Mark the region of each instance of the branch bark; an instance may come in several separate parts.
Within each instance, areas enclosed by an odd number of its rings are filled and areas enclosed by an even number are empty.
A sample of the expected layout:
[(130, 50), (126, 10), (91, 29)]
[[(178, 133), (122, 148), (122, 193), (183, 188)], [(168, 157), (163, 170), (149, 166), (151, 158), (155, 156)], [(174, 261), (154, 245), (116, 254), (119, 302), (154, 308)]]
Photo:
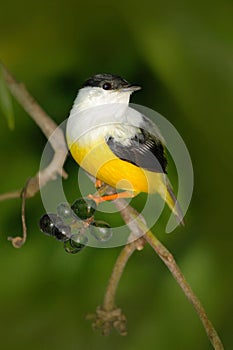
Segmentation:
[(147, 231), (145, 235), (146, 240), (166, 265), (184, 293), (187, 298), (191, 303), (194, 307), (203, 325), (209, 339), (213, 346), (217, 350), (223, 350), (223, 345), (214, 327), (208, 318), (207, 314), (199, 299), (194, 293), (189, 284), (180, 270), (173, 256), (163, 244), (155, 237), (151, 231)]
[[(63, 131), (41, 107), (37, 102), (30, 94), (24, 85), (16, 80), (3, 64), (1, 63), (0, 67), (1, 67), (4, 79), (5, 79), (7, 86), (14, 97), (23, 108), (39, 127), (49, 141), (54, 151), (54, 156), (51, 162), (47, 167), (30, 179), (27, 185), (26, 197), (32, 197), (49, 181), (55, 179), (58, 174), (65, 178), (69, 177), (63, 169), (63, 167), (68, 151)], [(0, 200), (3, 200), (13, 198), (20, 197), (22, 189), (0, 196)]]
[(154, 235), (148, 228), (145, 223), (135, 209), (129, 206), (125, 207), (125, 200), (116, 200), (115, 204), (129, 228), (137, 232), (138, 235), (139, 231), (144, 238), (151, 246), (170, 271), (172, 275), (184, 293), (187, 298), (195, 308), (196, 312), (200, 319), (202, 323), (208, 337), (215, 350), (223, 350), (224, 348), (222, 343), (214, 327), (210, 321), (205, 310), (197, 296), (195, 294), (179, 268), (173, 256), (170, 252)]
[[(20, 198), (23, 191), (22, 206), (22, 216), (23, 236), (25, 236), (26, 229), (25, 210), (25, 198), (33, 197), (38, 191), (50, 181), (56, 179), (57, 176), (62, 176), (65, 178), (69, 177), (63, 169), (63, 166), (68, 152), (65, 139), (63, 132), (45, 111), (41, 107), (30, 94), (22, 83), (19, 83), (11, 74), (1, 62), (0, 67), (1, 69), (8, 88), (18, 102), (35, 122), (39, 127), (49, 141), (54, 151), (54, 154), (52, 160), (49, 165), (27, 181), (25, 186), (21, 189), (0, 195), (0, 201), (15, 198)], [(13, 246), (18, 248), (22, 246), (26, 238), (16, 237), (15, 238), (9, 237), (13, 244)]]

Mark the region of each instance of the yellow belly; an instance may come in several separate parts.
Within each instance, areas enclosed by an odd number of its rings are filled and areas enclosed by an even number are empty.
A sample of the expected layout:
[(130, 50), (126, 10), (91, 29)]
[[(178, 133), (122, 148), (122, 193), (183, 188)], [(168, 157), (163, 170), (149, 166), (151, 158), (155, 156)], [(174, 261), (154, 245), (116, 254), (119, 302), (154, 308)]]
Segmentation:
[(94, 145), (84, 147), (83, 144), (75, 143), (70, 146), (70, 150), (73, 157), (79, 165), (94, 177), (117, 189), (127, 190), (135, 192), (145, 192), (149, 193), (158, 192), (164, 188), (164, 183), (163, 174), (145, 170), (126, 161), (124, 161), (116, 157), (105, 142), (99, 142)]

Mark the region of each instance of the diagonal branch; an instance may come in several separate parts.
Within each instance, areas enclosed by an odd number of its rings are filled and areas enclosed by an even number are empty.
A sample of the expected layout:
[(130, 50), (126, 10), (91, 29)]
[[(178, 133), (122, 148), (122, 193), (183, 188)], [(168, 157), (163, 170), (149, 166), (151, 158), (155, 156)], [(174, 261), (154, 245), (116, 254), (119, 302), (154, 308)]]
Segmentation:
[[(54, 154), (52, 159), (48, 166), (40, 171), (33, 177), (28, 180), (25, 187), (16, 191), (3, 194), (0, 195), (0, 201), (15, 198), (20, 198), (23, 192), (22, 221), (24, 236), (26, 231), (26, 224), (24, 215), (25, 205), (25, 198), (33, 197), (38, 191), (50, 181), (55, 179), (58, 175), (67, 178), (68, 176), (63, 169), (63, 166), (67, 156), (67, 147), (63, 131), (57, 125), (47, 114), (30, 94), (22, 83), (17, 82), (15, 78), (10, 73), (2, 63), (0, 63), (0, 68), (2, 71), (6, 84), (13, 96), (40, 128), (49, 141), (54, 151)], [(26, 238), (22, 238), (21, 245), (24, 243)], [(11, 238), (13, 245), (19, 247), (14, 244), (14, 238)], [(14, 237), (18, 239), (21, 237)]]
[(116, 206), (120, 212), (124, 220), (131, 230), (135, 230), (136, 232), (140, 231), (144, 238), (151, 246), (160, 258), (166, 265), (170, 271), (172, 275), (182, 290), (187, 298), (191, 303), (194, 307), (202, 323), (208, 337), (215, 350), (224, 350), (223, 345), (214, 327), (208, 318), (207, 314), (205, 310), (200, 301), (191, 288), (189, 284), (182, 273), (175, 260), (173, 256), (170, 252), (154, 235), (148, 228), (144, 222), (141, 218), (139, 214), (137, 215), (135, 209), (129, 206), (125, 207), (125, 203), (124, 200), (118, 200), (114, 202)]
[[(56, 129), (57, 125), (48, 115), (37, 102), (30, 94), (22, 83), (18, 82), (2, 63), (0, 63), (0, 67), (2, 70), (3, 76), (8, 88), (14, 97), (23, 108), (39, 127), (47, 138), (48, 140), (52, 134)], [(57, 136), (50, 141), (54, 150), (58, 147), (64, 148), (66, 144), (62, 131), (60, 130), (59, 134), (55, 135)]]
[(208, 337), (213, 346), (217, 350), (223, 350), (223, 345), (214, 327), (208, 318), (205, 310), (197, 296), (196, 296), (182, 273), (179, 268), (173, 256), (161, 242), (155, 237), (151, 231), (147, 231), (145, 238), (147, 241), (163, 261), (166, 265), (184, 293), (187, 298), (191, 303), (194, 307), (204, 327)]
[[(65, 178), (67, 178), (67, 175), (63, 169), (63, 167), (67, 154), (67, 147), (63, 131), (51, 118), (42, 108), (37, 102), (30, 94), (23, 84), (17, 81), (13, 76), (1, 62), (0, 67), (2, 71), (7, 86), (17, 101), (35, 122), (39, 127), (49, 141), (55, 153), (53, 158), (50, 164), (33, 178), (31, 180), (28, 184), (27, 192), (27, 196), (31, 197), (43, 186), (49, 181), (55, 179), (57, 175), (61, 175)], [(40, 176), (40, 187), (38, 182), (38, 181)], [(18, 191), (14, 191), (14, 195), (16, 195)], [(4, 198), (3, 195), (0, 198)], [(7, 195), (11, 198), (9, 194)]]

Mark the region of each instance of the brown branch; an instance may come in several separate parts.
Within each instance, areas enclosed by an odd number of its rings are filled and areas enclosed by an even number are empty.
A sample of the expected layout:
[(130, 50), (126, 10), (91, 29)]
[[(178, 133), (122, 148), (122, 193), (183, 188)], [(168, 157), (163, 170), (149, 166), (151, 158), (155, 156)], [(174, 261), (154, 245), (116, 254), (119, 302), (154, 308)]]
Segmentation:
[[(122, 250), (115, 263), (111, 276), (109, 280), (104, 299), (103, 303), (102, 308), (107, 311), (112, 310), (115, 308), (115, 296), (117, 288), (125, 267), (129, 259), (135, 250), (141, 250), (143, 249), (146, 242), (145, 242), (144, 238), (141, 237), (133, 242), (127, 244)], [(131, 238), (128, 239), (131, 240)], [(132, 236), (131, 234), (130, 237)]]
[[(0, 67), (2, 70), (3, 76), (8, 87), (13, 96), (40, 128), (48, 140), (57, 127), (56, 123), (47, 114), (30, 94), (22, 83), (18, 82), (1, 62)], [(64, 140), (64, 135), (60, 129), (60, 135), (57, 134), (55, 138), (53, 138), (51, 143), (54, 149), (58, 146), (63, 147), (65, 143)]]
[(9, 192), (2, 194), (0, 194), (0, 201), (4, 201), (10, 199), (15, 199), (20, 197), (21, 193), (22, 190), (17, 190), (15, 191)]
[(151, 246), (157, 254), (162, 260), (166, 265), (182, 290), (187, 298), (191, 303), (194, 307), (203, 325), (207, 335), (209, 339), (215, 350), (223, 350), (224, 348), (222, 343), (214, 327), (208, 318), (207, 314), (205, 310), (200, 301), (193, 291), (188, 283), (185, 278), (177, 264), (173, 256), (170, 252), (154, 235), (148, 228), (143, 221), (135, 209), (129, 206), (125, 207), (125, 200), (118, 200), (114, 202), (116, 206), (119, 210), (124, 220), (129, 227), (131, 231), (134, 230), (139, 234), (139, 231), (144, 238)]
[(93, 320), (92, 324), (93, 328), (101, 330), (103, 335), (108, 335), (113, 327), (123, 336), (127, 334), (126, 325), (126, 318), (121, 309), (115, 306), (115, 298), (116, 290), (125, 267), (130, 257), (136, 249), (136, 245), (132, 243), (126, 245), (122, 250), (116, 261), (107, 287), (106, 292), (102, 306), (97, 307), (95, 314), (91, 314), (87, 315), (87, 319)]
[(102, 308), (107, 311), (113, 310), (116, 306), (115, 305), (115, 295), (117, 287), (125, 267), (130, 257), (136, 249), (136, 245), (133, 243), (129, 243), (123, 248), (116, 261), (110, 278), (108, 284), (103, 303)]
[(161, 242), (155, 237), (151, 231), (147, 231), (146, 235), (144, 236), (147, 241), (163, 261), (166, 265), (188, 299), (194, 307), (204, 327), (208, 337), (213, 346), (217, 350), (223, 350), (223, 345), (214, 327), (208, 318), (205, 310), (197, 296), (196, 296), (180, 270), (173, 256)]
[(102, 306), (98, 307), (95, 314), (90, 314), (86, 317), (93, 320), (92, 326), (96, 329), (100, 329), (103, 335), (108, 335), (113, 327), (123, 336), (127, 335), (126, 322), (126, 318), (121, 309), (116, 306), (115, 301), (115, 297), (118, 285), (126, 265), (129, 259), (135, 250), (140, 250), (144, 248), (145, 242), (144, 238), (140, 238), (133, 242), (126, 245), (122, 250), (116, 261), (110, 278), (107, 287)]
[[(45, 111), (41, 107), (36, 101), (30, 94), (22, 83), (18, 82), (10, 73), (2, 63), (0, 65), (7, 86), (17, 101), (35, 122), (39, 127), (49, 141), (55, 153), (52, 161), (46, 169), (49, 169), (37, 174), (40, 175), (40, 187), (47, 183), (50, 180), (55, 178), (57, 174), (61, 175), (65, 178), (67, 178), (67, 175), (63, 169), (63, 165), (67, 155), (67, 147), (63, 131), (57, 125)], [(32, 182), (34, 182), (33, 187), (39, 180), (32, 179), (28, 187), (28, 193), (35, 192), (29, 187), (32, 186)], [(39, 189), (37, 187), (37, 192)]]
[[(44, 186), (50, 181), (55, 179), (58, 175), (67, 178), (68, 174), (62, 169), (67, 156), (67, 147), (63, 131), (57, 125), (46, 113), (29, 93), (23, 84), (19, 83), (10, 73), (2, 63), (0, 63), (0, 68), (2, 71), (7, 86), (15, 98), (24, 109), (40, 128), (49, 141), (54, 151), (53, 157), (49, 165), (45, 168), (37, 173), (35, 176), (30, 178), (25, 189), (18, 190), (0, 195), (0, 201), (15, 198), (19, 198), (23, 192), (24, 194), (24, 202), (26, 197), (32, 197)], [(22, 219), (23, 231), (25, 231), (25, 223)], [(14, 238), (11, 238), (11, 240), (14, 246)], [(26, 242), (23, 238), (22, 243)], [(19, 241), (18, 237), (15, 237)]]

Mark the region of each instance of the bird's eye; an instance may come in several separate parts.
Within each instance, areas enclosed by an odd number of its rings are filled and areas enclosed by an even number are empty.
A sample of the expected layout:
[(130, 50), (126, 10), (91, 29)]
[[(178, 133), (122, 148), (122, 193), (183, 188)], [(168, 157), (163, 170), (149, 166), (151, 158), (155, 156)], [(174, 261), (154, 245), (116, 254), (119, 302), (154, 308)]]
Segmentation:
[(106, 90), (110, 90), (112, 87), (111, 83), (107, 82), (103, 84), (103, 89)]

